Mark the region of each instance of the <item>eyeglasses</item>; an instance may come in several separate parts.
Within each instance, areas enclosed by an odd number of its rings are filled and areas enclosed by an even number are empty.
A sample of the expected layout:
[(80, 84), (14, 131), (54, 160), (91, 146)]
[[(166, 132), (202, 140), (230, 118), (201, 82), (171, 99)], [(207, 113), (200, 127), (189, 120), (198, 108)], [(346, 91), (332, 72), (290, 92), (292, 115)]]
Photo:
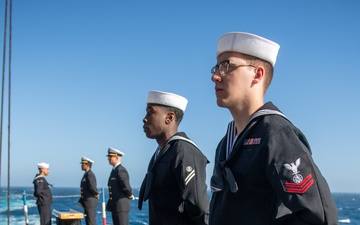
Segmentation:
[(211, 70), (211, 74), (213, 75), (217, 72), (219, 72), (222, 76), (226, 75), (229, 71), (230, 67), (233, 67), (233, 71), (234, 70), (240, 67), (250, 66), (251, 67), (255, 67), (256, 69), (256, 66), (252, 65), (238, 65), (232, 61), (228, 60), (226, 60), (219, 63), (219, 64), (214, 66)]

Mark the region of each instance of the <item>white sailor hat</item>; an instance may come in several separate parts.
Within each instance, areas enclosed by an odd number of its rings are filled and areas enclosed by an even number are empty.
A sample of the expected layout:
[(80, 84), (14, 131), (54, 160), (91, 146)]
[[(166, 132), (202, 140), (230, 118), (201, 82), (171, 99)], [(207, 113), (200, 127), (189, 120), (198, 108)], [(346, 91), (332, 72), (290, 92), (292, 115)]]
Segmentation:
[(253, 56), (259, 58), (268, 62), (273, 66), (275, 65), (277, 56), (280, 46), (280, 45), (272, 41), (256, 35), (250, 33), (240, 32), (231, 32), (223, 35), (219, 40), (217, 46), (217, 50), (216, 57), (225, 52), (237, 52)]
[(111, 147), (108, 149), (108, 156), (107, 154), (108, 158), (110, 156), (123, 156), (126, 154), (122, 152), (121, 151)]
[(184, 112), (186, 108), (188, 101), (187, 99), (179, 95), (173, 93), (158, 91), (150, 91), (148, 94), (147, 103), (153, 104), (157, 104), (177, 108), (183, 111)]
[(95, 162), (89, 158), (83, 156), (81, 159), (81, 164), (84, 164), (82, 163), (86, 164), (91, 163), (92, 164)]
[(39, 169), (46, 168), (46, 169), (49, 168), (49, 164), (45, 163), (46, 162), (41, 162), (37, 164), (37, 165)]

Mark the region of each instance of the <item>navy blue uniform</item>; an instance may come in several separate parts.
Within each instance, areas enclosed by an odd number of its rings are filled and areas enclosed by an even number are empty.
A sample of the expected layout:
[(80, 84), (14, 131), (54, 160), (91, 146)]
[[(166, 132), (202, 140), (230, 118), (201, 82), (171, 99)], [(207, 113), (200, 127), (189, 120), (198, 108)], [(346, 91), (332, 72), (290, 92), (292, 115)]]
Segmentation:
[(130, 199), (129, 199), (132, 195), (132, 189), (130, 185), (129, 176), (128, 172), (127, 172), (126, 168), (119, 164), (116, 168), (112, 170), (108, 181), (109, 197), (106, 208), (107, 211), (111, 211), (112, 213), (113, 225), (129, 225), (129, 212), (131, 208), (130, 203)]
[(331, 225), (337, 224), (337, 209), (326, 181), (313, 161), (309, 144), (301, 131), (280, 114), (279, 110), (271, 103), (266, 103), (259, 112), (271, 111), (275, 112), (266, 115), (266, 113), (252, 119), (242, 133), (238, 137), (228, 158), (226, 159), (227, 140), (226, 135), (220, 142), (216, 151), (214, 173), (211, 179), (211, 187), (214, 192), (211, 200), (210, 211), (210, 225), (231, 225), (235, 224), (256, 225), (278, 225), (282, 224), (303, 225), (309, 224), (316, 225), (324, 224)]
[(81, 198), (80, 196), (79, 202), (82, 206), (84, 209), (86, 225), (96, 225), (96, 208), (98, 205), (98, 199), (97, 199), (99, 195), (97, 187), (97, 184), (95, 174), (91, 171), (93, 170), (89, 170), (84, 173), (84, 174), (80, 184), (81, 194)]
[[(155, 153), (150, 161), (147, 174), (142, 184), (139, 197), (139, 208), (141, 211), (143, 201), (149, 200), (149, 225), (202, 225), (207, 224), (208, 218), (209, 197), (207, 193), (207, 187), (205, 182), (206, 174), (205, 170), (208, 160), (196, 146), (188, 141), (187, 135), (181, 132), (172, 137), (160, 152), (154, 161)], [(173, 138), (177, 136), (181, 138)]]
[(51, 225), (51, 213), (50, 206), (53, 202), (52, 194), (49, 183), (48, 183), (43, 175), (36, 174), (36, 175), (33, 182), (34, 186), (34, 195), (36, 199), (36, 202), (40, 216), (40, 225)]

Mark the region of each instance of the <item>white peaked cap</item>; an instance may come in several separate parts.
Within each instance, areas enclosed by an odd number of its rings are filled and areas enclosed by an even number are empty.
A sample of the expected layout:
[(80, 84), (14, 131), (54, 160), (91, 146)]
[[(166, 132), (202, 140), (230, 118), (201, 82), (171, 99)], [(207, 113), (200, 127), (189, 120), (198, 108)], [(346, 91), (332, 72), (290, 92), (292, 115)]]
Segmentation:
[(94, 161), (89, 158), (83, 156), (81, 159), (81, 163), (92, 163), (93, 165)]
[(275, 65), (278, 52), (280, 48), (280, 45), (272, 41), (256, 35), (250, 33), (240, 32), (231, 32), (223, 35), (219, 40), (217, 46), (217, 52), (216, 57), (225, 52), (236, 52), (245, 54), (253, 56), (259, 58), (268, 62), (273, 66)]
[(117, 155), (119, 156), (123, 156), (126, 154), (121, 151), (111, 147), (109, 148), (108, 149), (108, 155), (106, 156), (113, 156)]
[(158, 91), (150, 91), (148, 94), (147, 103), (153, 104), (157, 104), (177, 108), (185, 112), (185, 111), (188, 101), (187, 99), (179, 95), (173, 93)]
[(42, 163), (38, 163), (37, 165), (39, 169), (44, 168), (49, 168), (49, 164), (48, 164), (44, 162), (40, 162)]

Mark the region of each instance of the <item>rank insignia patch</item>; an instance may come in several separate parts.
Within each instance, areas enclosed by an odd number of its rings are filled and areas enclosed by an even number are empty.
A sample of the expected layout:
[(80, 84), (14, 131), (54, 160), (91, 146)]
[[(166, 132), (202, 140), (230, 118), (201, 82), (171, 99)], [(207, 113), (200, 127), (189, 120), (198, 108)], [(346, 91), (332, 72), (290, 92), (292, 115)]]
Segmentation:
[(284, 183), (287, 192), (292, 193), (302, 194), (306, 192), (307, 191), (309, 187), (311, 187), (314, 182), (314, 179), (312, 178), (312, 174), (310, 174), (304, 179), (297, 167), (301, 166), (300, 165), (300, 158), (295, 161), (295, 162), (290, 163), (285, 163), (283, 166), (287, 169), (291, 171), (293, 176), (293, 182), (295, 183), (285, 182), (285, 185)]
[(261, 138), (252, 138), (248, 139), (245, 139), (243, 145), (259, 145), (261, 141)]
[(187, 176), (184, 181), (185, 185), (187, 186), (190, 181), (195, 177), (195, 168), (194, 170), (191, 166), (187, 166), (186, 169), (186, 170), (189, 174)]

